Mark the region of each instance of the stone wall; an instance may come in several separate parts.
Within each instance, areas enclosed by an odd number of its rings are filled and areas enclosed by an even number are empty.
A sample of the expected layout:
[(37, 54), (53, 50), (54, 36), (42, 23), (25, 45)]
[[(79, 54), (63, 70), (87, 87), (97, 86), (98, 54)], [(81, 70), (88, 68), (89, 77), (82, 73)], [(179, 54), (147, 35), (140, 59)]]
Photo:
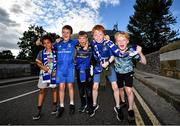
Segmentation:
[(159, 51), (151, 53), (151, 54), (146, 55), (147, 63), (147, 65), (142, 65), (139, 63), (137, 63), (136, 68), (142, 71), (154, 74), (170, 77), (178, 79), (180, 79), (180, 41), (176, 41), (161, 48)]
[(5, 79), (9, 78), (22, 77), (27, 76), (34, 75), (38, 73), (37, 69), (33, 68), (35, 67), (35, 64), (33, 63), (27, 62), (29, 61), (15, 60), (0, 60), (0, 79)]
[(139, 70), (150, 73), (159, 75), (160, 73), (160, 55), (159, 51), (157, 51), (150, 54), (147, 54), (146, 56), (147, 64), (145, 65), (143, 65), (139, 63), (136, 64), (136, 68)]
[(160, 71), (161, 75), (174, 78), (180, 79), (180, 41), (177, 41), (161, 48), (160, 51)]

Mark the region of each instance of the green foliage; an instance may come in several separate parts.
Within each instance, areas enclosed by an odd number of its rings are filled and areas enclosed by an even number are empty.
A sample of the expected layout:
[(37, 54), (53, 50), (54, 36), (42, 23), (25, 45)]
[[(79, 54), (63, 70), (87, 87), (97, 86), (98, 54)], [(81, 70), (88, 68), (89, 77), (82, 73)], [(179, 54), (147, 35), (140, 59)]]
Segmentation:
[(40, 48), (35, 45), (36, 40), (41, 37), (45, 32), (46, 34), (46, 32), (41, 26), (39, 27), (40, 26), (31, 25), (28, 30), (29, 31), (25, 31), (23, 34), (23, 37), (19, 38), (20, 41), (17, 43), (19, 47), (21, 50), (18, 56), (16, 57), (19, 59), (25, 59), (29, 60), (34, 61), (34, 60), (36, 57), (40, 49), (42, 49), (42, 47)]
[(11, 51), (9, 50), (2, 50), (4, 51), (0, 52), (0, 59), (14, 59), (14, 57)]
[(133, 43), (140, 45), (146, 49), (146, 53), (149, 53), (158, 50), (163, 46), (168, 44), (169, 42), (174, 40), (178, 34), (178, 31), (172, 30), (170, 27), (176, 23), (176, 19), (173, 16), (169, 9), (171, 6), (173, 1), (171, 0), (136, 0), (136, 4), (134, 6), (135, 11), (133, 16), (130, 16), (130, 20), (128, 26), (128, 30), (130, 34), (130, 41)]

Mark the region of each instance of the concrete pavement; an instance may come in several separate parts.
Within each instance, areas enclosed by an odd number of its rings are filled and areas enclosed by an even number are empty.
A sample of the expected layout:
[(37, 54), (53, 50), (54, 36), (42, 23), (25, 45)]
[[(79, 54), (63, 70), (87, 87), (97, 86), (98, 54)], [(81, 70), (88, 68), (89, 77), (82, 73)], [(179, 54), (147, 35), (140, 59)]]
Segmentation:
[(159, 95), (164, 98), (169, 102), (180, 112), (180, 80), (167, 77), (165, 77), (157, 75), (144, 72), (140, 71), (136, 69), (135, 71), (135, 75), (134, 75), (136, 79), (137, 79), (150, 88)]

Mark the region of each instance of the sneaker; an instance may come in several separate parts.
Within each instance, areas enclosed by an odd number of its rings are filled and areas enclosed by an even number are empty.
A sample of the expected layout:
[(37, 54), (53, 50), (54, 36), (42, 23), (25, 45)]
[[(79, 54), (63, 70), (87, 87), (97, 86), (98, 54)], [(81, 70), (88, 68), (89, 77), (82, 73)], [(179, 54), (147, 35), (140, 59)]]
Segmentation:
[(77, 110), (82, 113), (85, 112), (85, 111), (87, 107), (87, 105), (81, 105), (79, 109)]
[(87, 106), (85, 110), (85, 111), (88, 115), (91, 108), (90, 106)]
[(134, 112), (135, 111), (131, 110), (129, 111), (128, 112), (128, 121), (134, 121), (135, 119)]
[(35, 112), (35, 115), (31, 118), (34, 120), (39, 120), (41, 116), (39, 109), (36, 114)]
[(64, 111), (64, 107), (60, 107), (60, 105), (57, 109), (56, 117), (59, 118), (57, 117), (61, 117)]
[(92, 117), (94, 116), (96, 111), (99, 107), (99, 105), (95, 105), (97, 106), (93, 106), (90, 110), (89, 113), (91, 118)]
[(51, 115), (52, 115), (56, 114), (58, 110), (57, 111), (57, 106), (55, 105), (54, 104), (52, 110)]
[(116, 116), (119, 121), (122, 121), (123, 119), (123, 113), (121, 108), (114, 107), (114, 111), (116, 112)]
[(70, 103), (69, 108), (69, 114), (74, 114), (75, 112), (75, 105), (71, 105)]
[(121, 100), (120, 105), (121, 108), (126, 107), (126, 102), (122, 102)]

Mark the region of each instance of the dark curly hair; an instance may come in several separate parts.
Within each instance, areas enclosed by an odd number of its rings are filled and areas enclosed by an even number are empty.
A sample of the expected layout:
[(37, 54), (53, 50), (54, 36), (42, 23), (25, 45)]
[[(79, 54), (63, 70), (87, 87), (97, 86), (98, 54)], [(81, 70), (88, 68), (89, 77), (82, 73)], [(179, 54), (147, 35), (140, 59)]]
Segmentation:
[(41, 38), (42, 45), (45, 39), (46, 41), (48, 39), (52, 44), (53, 42), (53, 40), (51, 36), (46, 34), (47, 35), (43, 35)]

